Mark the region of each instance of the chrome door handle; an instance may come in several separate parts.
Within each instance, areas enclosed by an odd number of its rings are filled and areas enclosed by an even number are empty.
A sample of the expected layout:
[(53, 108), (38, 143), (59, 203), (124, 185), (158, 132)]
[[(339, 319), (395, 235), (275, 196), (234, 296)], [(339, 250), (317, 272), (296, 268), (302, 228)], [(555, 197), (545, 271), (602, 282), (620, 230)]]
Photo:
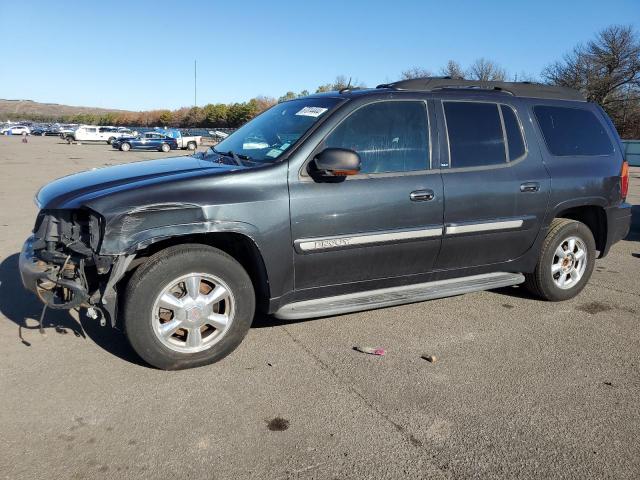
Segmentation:
[(520, 185), (520, 191), (523, 192), (538, 192), (540, 189), (540, 184), (537, 182), (525, 182)]
[(410, 193), (410, 200), (413, 201), (428, 201), (433, 199), (435, 195), (433, 191), (431, 190), (417, 190)]

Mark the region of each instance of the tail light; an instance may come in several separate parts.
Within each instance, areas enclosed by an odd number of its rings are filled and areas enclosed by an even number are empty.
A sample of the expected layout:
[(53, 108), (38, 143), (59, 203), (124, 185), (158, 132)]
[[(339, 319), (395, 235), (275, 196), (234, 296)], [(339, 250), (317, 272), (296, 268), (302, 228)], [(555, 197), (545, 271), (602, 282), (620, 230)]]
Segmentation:
[(628, 194), (629, 184), (629, 166), (627, 161), (625, 160), (622, 165), (620, 180), (620, 184), (621, 194), (623, 201), (625, 200)]

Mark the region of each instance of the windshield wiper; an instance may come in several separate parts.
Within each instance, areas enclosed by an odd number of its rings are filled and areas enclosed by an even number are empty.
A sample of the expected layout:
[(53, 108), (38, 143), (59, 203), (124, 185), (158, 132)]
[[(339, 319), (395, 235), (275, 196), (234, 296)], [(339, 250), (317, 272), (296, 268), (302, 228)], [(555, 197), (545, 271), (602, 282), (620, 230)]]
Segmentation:
[(213, 147), (211, 147), (212, 151), (220, 155), (232, 158), (238, 166), (244, 166), (243, 160), (247, 160), (255, 163), (251, 157), (243, 154), (239, 154), (230, 150), (230, 151), (226, 152), (222, 152), (217, 150)]

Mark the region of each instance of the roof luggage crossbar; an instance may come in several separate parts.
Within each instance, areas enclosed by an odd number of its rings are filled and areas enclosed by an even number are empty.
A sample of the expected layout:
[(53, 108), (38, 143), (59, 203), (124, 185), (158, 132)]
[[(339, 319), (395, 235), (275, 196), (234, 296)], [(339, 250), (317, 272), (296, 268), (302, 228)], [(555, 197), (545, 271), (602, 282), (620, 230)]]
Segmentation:
[(378, 85), (377, 88), (387, 88), (397, 90), (407, 90), (434, 91), (448, 89), (461, 89), (477, 91), (498, 92), (504, 93), (519, 97), (586, 101), (585, 97), (578, 91), (567, 87), (555, 86), (529, 82), (508, 82), (453, 79), (449, 77), (422, 77)]

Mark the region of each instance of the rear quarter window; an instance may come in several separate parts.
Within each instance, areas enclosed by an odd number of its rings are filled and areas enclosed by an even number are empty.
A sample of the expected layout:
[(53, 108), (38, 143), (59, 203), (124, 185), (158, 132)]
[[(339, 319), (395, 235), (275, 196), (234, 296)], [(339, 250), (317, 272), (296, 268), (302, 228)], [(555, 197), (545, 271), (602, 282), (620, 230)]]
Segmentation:
[(607, 133), (605, 125), (598, 119), (594, 113), (587, 109), (569, 107), (543, 106), (534, 106), (534, 113), (550, 153), (556, 156), (590, 156), (607, 155), (613, 153), (613, 146)]

